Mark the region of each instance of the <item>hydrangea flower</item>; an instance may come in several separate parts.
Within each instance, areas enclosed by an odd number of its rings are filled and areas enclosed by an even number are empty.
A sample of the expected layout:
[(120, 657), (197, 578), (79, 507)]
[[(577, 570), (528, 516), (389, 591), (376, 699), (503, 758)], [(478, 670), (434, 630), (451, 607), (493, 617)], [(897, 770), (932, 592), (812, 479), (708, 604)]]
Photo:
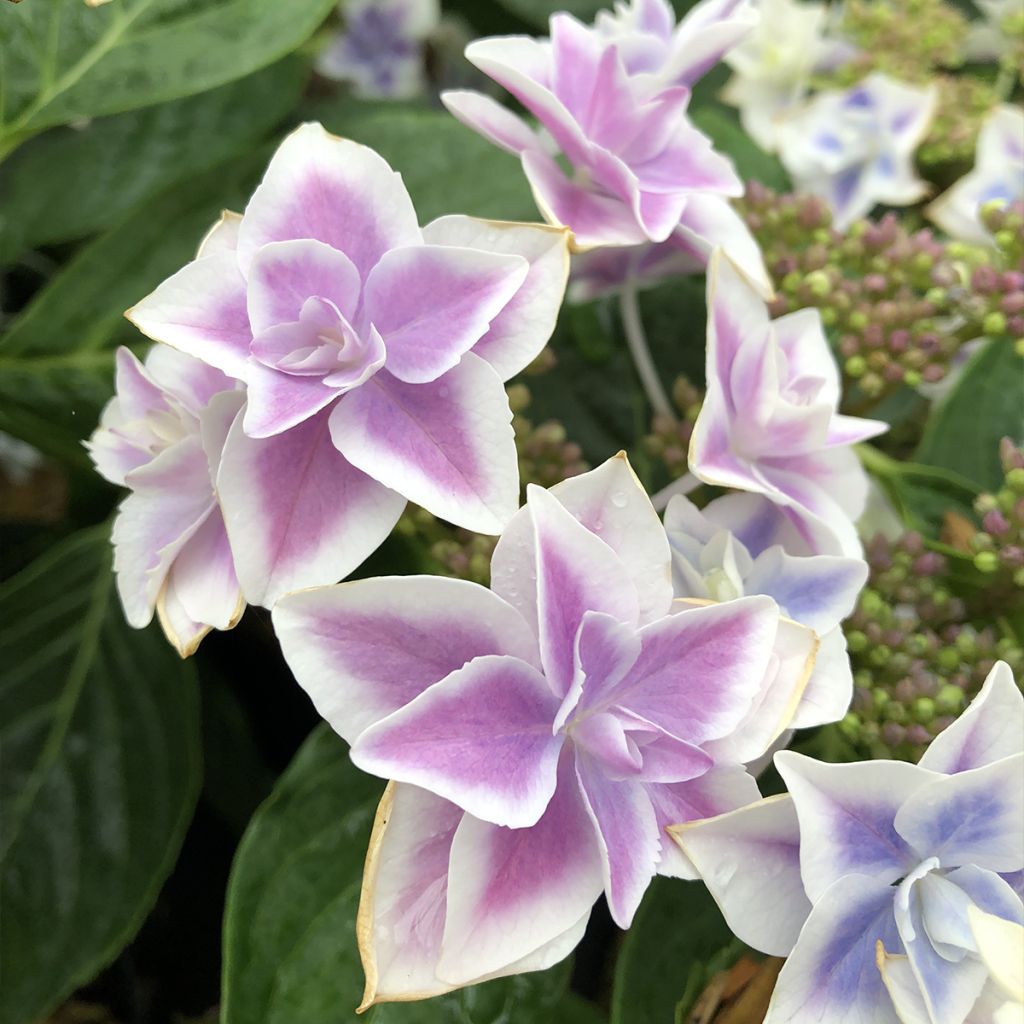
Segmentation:
[(368, 859), (357, 932), (368, 982), (365, 1003), (426, 997), (491, 977), (545, 968), (568, 954), (582, 935), (593, 904), (603, 890), (617, 924), (626, 927), (654, 873), (693, 877), (692, 865), (661, 835), (665, 824), (743, 805), (757, 789), (742, 765), (764, 752), (785, 727), (811, 671), (816, 640), (812, 631), (781, 618), (776, 603), (765, 596), (694, 608), (672, 602), (669, 544), (656, 514), (623, 455), (547, 491), (530, 485), (527, 502), (500, 538), (491, 565), (492, 590), (461, 580), (426, 577), (379, 578), (287, 595), (273, 610), (274, 625), (287, 661), (323, 716), (352, 746), (351, 757), (362, 769), (394, 780), (382, 801)]
[(1008, 204), (1024, 197), (1024, 114), (1019, 107), (1003, 104), (994, 109), (985, 121), (978, 137), (974, 168), (931, 204), (926, 211), (931, 220), (953, 237), (981, 244), (989, 244), (992, 238), (981, 222), (979, 214), (983, 206), (991, 202)]
[[(455, 116), (493, 143), (519, 156), (539, 208), (550, 223), (571, 227), (577, 248), (663, 242), (675, 233), (701, 238), (709, 250), (706, 231), (730, 213), (725, 197), (742, 195), (742, 186), (729, 159), (715, 152), (709, 139), (692, 125), (687, 116), (690, 82), (752, 23), (742, 4), (707, 0), (693, 10), (671, 41), (668, 6), (657, 2), (641, 2), (590, 28), (564, 12), (551, 16), (549, 40), (515, 36), (477, 40), (465, 50), (470, 62), (510, 92), (542, 124), (542, 133), (490, 98), (472, 91), (447, 91), (441, 98)], [(559, 151), (573, 168), (570, 178), (554, 157)]]
[(777, 148), (776, 123), (779, 115), (795, 108), (806, 96), (812, 75), (834, 69), (856, 52), (850, 43), (826, 36), (832, 16), (822, 3), (806, 3), (799, 0), (761, 0), (759, 10), (761, 17), (754, 30), (726, 54), (724, 59), (734, 73), (722, 94), (722, 100), (739, 108), (742, 126), (761, 147), (771, 153)]
[(772, 955), (787, 955), (764, 1024), (836, 1021), (882, 1024), (960, 1024), (992, 1020), (983, 1008), (1003, 1003), (978, 944), (972, 917), (978, 911), (1016, 925), (1024, 924), (1024, 786), (1024, 701), (1006, 663), (993, 668), (980, 694), (961, 717), (932, 742), (918, 765), (886, 760), (829, 765), (788, 751), (774, 758), (790, 792), (716, 818), (671, 830), (698, 869), (735, 933), (745, 942)]
[(848, 90), (819, 92), (804, 108), (778, 122), (777, 133), (779, 156), (800, 190), (825, 198), (832, 209), (835, 228), (843, 230), (879, 203), (895, 206), (914, 204), (927, 193), (927, 185), (915, 173), (913, 155), (926, 134), (936, 110), (938, 95), (936, 86), (918, 87), (906, 84), (876, 71)]
[(205, 242), (199, 256), (126, 314), (146, 334), (203, 360), (247, 384), (247, 405), (228, 433), (217, 483), (246, 599), (268, 606), (286, 591), (342, 579), (385, 539), (409, 498), (444, 520), (481, 533), (498, 533), (519, 506), (519, 480), (510, 409), (503, 382), (533, 360), (551, 334), (563, 293), (568, 265), (566, 232), (551, 227), (481, 221), (461, 216), (442, 217), (421, 230), (401, 178), (371, 149), (328, 135), (319, 125), (306, 124), (284, 140), (242, 216), (228, 215)]
[(682, 495), (675, 495), (667, 505), (664, 521), (673, 555), (673, 585), (676, 598), (722, 601), (763, 593), (773, 598), (786, 615), (817, 632), (820, 642), (814, 671), (790, 724), (795, 730), (837, 721), (847, 713), (853, 693), (853, 677), (840, 622), (852, 613), (869, 572), (864, 559), (815, 554), (780, 508), (762, 495), (730, 494), (714, 500), (701, 511)]
[(341, 7), (345, 27), (318, 57), (315, 68), (326, 77), (352, 82), (354, 94), (361, 98), (407, 99), (421, 93), (425, 86), (424, 61), (424, 42), (438, 26), (440, 19), (439, 0), (345, 0)]
[(99, 425), (86, 445), (95, 467), (104, 478), (131, 491), (118, 508), (112, 532), (117, 590), (128, 622), (137, 629), (148, 625), (155, 610), (166, 636), (184, 658), (194, 652), (209, 629), (230, 629), (245, 610), (225, 526), (213, 485), (225, 436), (245, 399), (236, 382), (198, 360), (165, 347), (154, 346), (143, 365), (126, 347), (116, 353), (116, 394), (104, 408)]
[(691, 438), (688, 467), (695, 476), (708, 483), (762, 494), (780, 506), (811, 552), (859, 557), (862, 549), (853, 524), (863, 511), (867, 496), (867, 476), (850, 445), (885, 432), (885, 423), (838, 414), (841, 382), (824, 334), (818, 310), (802, 309), (771, 321), (764, 303), (728, 260), (716, 253), (709, 270), (708, 291), (707, 393)]

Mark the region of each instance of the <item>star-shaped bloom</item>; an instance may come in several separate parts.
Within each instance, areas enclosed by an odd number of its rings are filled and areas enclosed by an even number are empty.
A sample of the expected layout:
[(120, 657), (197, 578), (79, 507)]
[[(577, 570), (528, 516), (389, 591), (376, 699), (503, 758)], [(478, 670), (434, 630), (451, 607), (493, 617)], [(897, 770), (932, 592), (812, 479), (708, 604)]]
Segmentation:
[(978, 137), (974, 168), (931, 204), (926, 211), (931, 220), (953, 237), (981, 244), (990, 243), (991, 237), (980, 221), (979, 212), (989, 202), (1008, 204), (1024, 197), (1024, 113), (1018, 107), (1005, 104), (996, 107), (984, 122)]
[[(742, 185), (732, 165), (687, 118), (688, 84), (752, 23), (744, 5), (718, 0), (706, 0), (671, 34), (667, 4), (642, 2), (591, 28), (563, 12), (550, 19), (550, 40), (515, 36), (477, 40), (465, 50), (468, 60), (506, 89), (541, 123), (541, 133), (491, 98), (472, 91), (448, 91), (441, 98), (456, 117), (490, 141), (519, 156), (539, 208), (549, 222), (571, 228), (578, 249), (663, 242), (676, 232), (702, 237), (710, 216), (706, 207), (726, 206), (726, 197), (742, 195)], [(568, 176), (555, 158), (559, 151), (573, 171)]]
[(854, 47), (842, 40), (828, 37), (830, 14), (822, 3), (806, 3), (799, 0), (761, 0), (759, 10), (761, 17), (753, 31), (725, 55), (724, 60), (735, 72), (722, 93), (723, 100), (739, 109), (742, 126), (763, 149), (772, 153), (777, 149), (776, 124), (779, 116), (797, 106), (806, 97), (812, 75), (834, 69), (854, 54)]
[(707, 394), (691, 438), (689, 461), (690, 471), (706, 483), (763, 494), (783, 509), (811, 552), (859, 557), (862, 549), (853, 524), (864, 509), (867, 496), (867, 476), (850, 445), (885, 432), (887, 424), (838, 414), (840, 387), (838, 371), (828, 346), (817, 309), (798, 310), (771, 322), (764, 303), (728, 260), (718, 254), (712, 259), (708, 282)]
[(209, 629), (228, 629), (235, 625), (245, 609), (213, 481), (227, 431), (245, 400), (236, 382), (198, 360), (162, 346), (154, 346), (143, 365), (126, 347), (116, 354), (116, 393), (103, 410), (100, 424), (85, 445), (99, 473), (109, 481), (132, 491), (119, 506), (112, 533), (117, 590), (128, 622), (137, 629), (148, 625), (155, 610), (167, 637), (184, 658), (194, 652)]
[(763, 752), (785, 728), (813, 666), (814, 632), (782, 618), (774, 601), (761, 596), (697, 607), (672, 602), (669, 549), (663, 527), (623, 455), (548, 491), (530, 486), (527, 504), (508, 525), (493, 554), (490, 590), (465, 581), (427, 577), (376, 578), (286, 596), (274, 609), (274, 625), (287, 661), (323, 716), (352, 746), (351, 757), (363, 769), (394, 781), (382, 802), (367, 864), (358, 930), (368, 987), (364, 1004), (434, 995), (481, 979), (548, 967), (574, 948), (603, 889), (616, 922), (626, 927), (654, 873), (693, 877), (692, 865), (662, 835), (665, 824), (748, 803), (757, 788), (742, 766)]
[(780, 157), (800, 191), (817, 194), (831, 205), (835, 226), (841, 231), (881, 202), (895, 207), (917, 203), (927, 192), (927, 185), (915, 173), (913, 158), (930, 125), (939, 99), (935, 85), (915, 87), (876, 72), (846, 91), (821, 91), (804, 108), (777, 122), (777, 138)]
[(503, 382), (534, 359), (552, 332), (569, 266), (565, 230), (444, 216), (421, 230), (401, 178), (373, 151), (308, 123), (284, 140), (242, 216), (226, 215), (204, 243), (199, 256), (130, 311), (129, 318), (149, 336), (193, 355), (247, 383), (248, 404), (229, 432), (216, 482), (247, 600), (268, 606), (288, 590), (336, 581), (351, 572), (389, 533), (409, 498), (447, 521), (481, 533), (498, 533), (519, 507), (519, 480), (511, 417)]
[(764, 1024), (799, 1024), (826, 1021), (872, 1024), (956, 1024), (993, 1019), (978, 1008), (1004, 1002), (991, 991), (991, 953), (983, 954), (977, 933), (977, 911), (1018, 926), (1023, 924), (1024, 810), (1024, 700), (1005, 662), (996, 664), (977, 698), (957, 721), (934, 740), (917, 765), (885, 760), (830, 765), (787, 751), (774, 758), (790, 792), (716, 818), (671, 830), (699, 870), (734, 932), (753, 947), (788, 958), (779, 978)]
[(665, 526), (673, 554), (673, 585), (676, 598), (722, 601), (759, 594), (772, 596), (783, 614), (814, 630), (820, 639), (815, 669), (791, 722), (791, 728), (805, 728), (839, 720), (847, 713), (852, 696), (853, 677), (840, 622), (851, 613), (869, 572), (866, 562), (859, 558), (815, 554), (777, 504), (758, 494), (732, 494), (716, 499), (700, 511), (684, 495), (673, 496), (665, 512)]
[(414, 97), (425, 88), (425, 63), (424, 42), (437, 27), (440, 19), (439, 0), (347, 0), (342, 6), (345, 27), (317, 58), (316, 69), (326, 77), (352, 82), (354, 94), (362, 98), (400, 99)]

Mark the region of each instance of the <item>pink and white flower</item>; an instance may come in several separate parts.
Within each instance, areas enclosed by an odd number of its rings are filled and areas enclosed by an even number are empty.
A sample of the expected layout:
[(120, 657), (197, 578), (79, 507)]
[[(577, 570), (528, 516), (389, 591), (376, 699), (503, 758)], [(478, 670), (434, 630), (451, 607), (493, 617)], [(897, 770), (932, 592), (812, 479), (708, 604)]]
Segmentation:
[(237, 623), (245, 607), (235, 572), (233, 558), (213, 483), (227, 431), (245, 399), (236, 382), (200, 361), (163, 346), (155, 346), (143, 364), (126, 348), (119, 348), (116, 358), (116, 393), (103, 410), (100, 423), (86, 446), (98, 472), (107, 480), (132, 491), (119, 505), (112, 532), (117, 590), (129, 625), (139, 629), (149, 624), (155, 611), (168, 639), (184, 658), (193, 653), (210, 629), (229, 629)]
[(1004, 104), (995, 108), (982, 125), (977, 144), (974, 168), (932, 203), (925, 211), (931, 220), (953, 237), (980, 244), (990, 244), (991, 237), (980, 221), (979, 212), (989, 202), (1008, 204), (1024, 197), (1024, 114), (1019, 107)]
[(519, 507), (518, 466), (504, 381), (530, 363), (550, 337), (564, 290), (568, 264), (566, 232), (549, 227), (443, 217), (421, 229), (401, 178), (371, 149), (328, 135), (319, 125), (306, 124), (284, 140), (242, 216), (228, 215), (205, 242), (199, 256), (127, 313), (145, 334), (202, 360), (247, 384), (247, 404), (228, 434), (217, 484), (237, 560), (238, 574), (248, 601), (268, 605), (289, 590), (343, 579), (385, 539), (409, 499), (451, 522), (481, 533), (498, 533)]
[(719, 254), (712, 260), (708, 282), (707, 394), (692, 435), (689, 456), (690, 472), (706, 483), (763, 494), (781, 508), (812, 553), (860, 557), (862, 550), (854, 524), (866, 505), (868, 478), (851, 446), (886, 431), (885, 423), (838, 414), (841, 382), (816, 309), (799, 310), (772, 321), (762, 300), (730, 262)]
[(882, 1024), (956, 1024), (993, 1019), (986, 1009), (1005, 1003), (976, 932), (978, 911), (1017, 926), (1024, 924), (1024, 785), (1024, 700), (1006, 663), (997, 663), (977, 698), (958, 720), (933, 741), (918, 765), (886, 760), (830, 765), (787, 751), (774, 758), (790, 792), (704, 822), (686, 824), (671, 831), (701, 873), (735, 934), (755, 948), (788, 958), (779, 977), (764, 1024), (836, 1021)]
[(674, 846), (661, 840), (664, 825), (747, 803), (757, 791), (743, 764), (764, 752), (787, 725), (813, 665), (814, 632), (782, 619), (774, 601), (764, 596), (696, 607), (673, 603), (668, 542), (651, 504), (622, 455), (549, 491), (530, 486), (527, 504), (510, 523), (493, 554), (491, 590), (464, 581), (427, 577), (378, 578), (289, 595), (273, 610), (274, 624), (288, 663), (324, 718), (352, 745), (351, 757), (362, 769), (394, 780), (383, 799), (369, 854), (358, 928), (367, 984), (365, 1003), (426, 997), (491, 977), (545, 968), (569, 953), (582, 935), (593, 904), (603, 890), (617, 924), (626, 928), (654, 874), (693, 877), (693, 868)]
[[(713, 150), (711, 141), (691, 124), (687, 116), (690, 84), (754, 23), (747, 5), (730, 0), (704, 0), (677, 29), (667, 3), (645, 0), (587, 27), (566, 12), (551, 16), (549, 40), (515, 36), (477, 40), (465, 50), (468, 60), (510, 92), (542, 124), (540, 132), (491, 98), (469, 90), (443, 93), (442, 100), (456, 117), (493, 143), (519, 156), (539, 209), (550, 223), (571, 227), (577, 249), (660, 243), (679, 233), (685, 243), (708, 252), (712, 244), (725, 244), (707, 233), (731, 213), (725, 198), (742, 194), (742, 186), (730, 161)], [(555, 158), (559, 151), (573, 168), (572, 176), (566, 175)]]
[(818, 93), (804, 108), (777, 122), (778, 154), (800, 190), (821, 196), (832, 209), (835, 226), (841, 231), (881, 202), (896, 207), (916, 203), (926, 195), (929, 186), (916, 175), (913, 155), (927, 133), (938, 104), (937, 86), (916, 87), (875, 71), (847, 91), (831, 90)]
[(853, 690), (852, 671), (840, 622), (852, 613), (869, 572), (864, 559), (814, 553), (779, 506), (760, 494), (730, 494), (714, 500), (700, 511), (683, 494), (671, 498), (663, 518), (673, 555), (673, 582), (676, 598), (723, 601), (762, 593), (775, 599), (783, 614), (816, 631), (820, 640), (814, 671), (790, 724), (795, 730), (838, 721), (848, 712)]

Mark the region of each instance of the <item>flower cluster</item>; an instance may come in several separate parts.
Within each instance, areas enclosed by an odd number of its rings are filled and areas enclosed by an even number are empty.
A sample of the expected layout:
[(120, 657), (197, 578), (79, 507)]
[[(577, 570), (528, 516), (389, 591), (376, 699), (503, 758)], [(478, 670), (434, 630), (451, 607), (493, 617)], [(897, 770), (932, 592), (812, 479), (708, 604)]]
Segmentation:
[(975, 509), (980, 518), (982, 528), (967, 540), (967, 547), (974, 555), (974, 565), (981, 571), (996, 577), (990, 583), (998, 586), (998, 574), (1006, 575), (1017, 590), (1024, 591), (1024, 449), (1018, 448), (1010, 438), (1003, 438), (1000, 445), (1000, 455), (1004, 476), (1003, 486), (994, 494), (983, 494), (976, 500)]
[(927, 743), (950, 724), (977, 693), (996, 660), (1004, 660), (1016, 675), (1024, 672), (1024, 651), (1010, 639), (999, 638), (991, 625), (978, 629), (969, 624), (970, 612), (962, 599), (953, 595), (950, 560), (926, 548), (920, 534), (908, 533), (892, 542), (879, 535), (865, 546), (871, 576), (845, 628), (855, 686), (851, 710), (837, 727), (858, 751), (872, 756), (916, 760)]
[(835, 229), (829, 209), (817, 196), (777, 194), (756, 182), (750, 183), (740, 209), (764, 250), (766, 263), (779, 288), (771, 308), (775, 316), (812, 305), (820, 310), (824, 324), (836, 338), (844, 373), (866, 396), (875, 398), (903, 383), (914, 387), (941, 382), (956, 364), (963, 345), (977, 337), (1007, 335), (1019, 342), (1024, 336), (1024, 269), (1017, 251), (1024, 241), (1024, 207), (987, 208), (983, 217), (998, 236), (995, 250), (974, 249), (957, 242), (942, 242), (926, 229), (910, 231), (891, 212), (876, 222), (859, 219), (843, 232)]

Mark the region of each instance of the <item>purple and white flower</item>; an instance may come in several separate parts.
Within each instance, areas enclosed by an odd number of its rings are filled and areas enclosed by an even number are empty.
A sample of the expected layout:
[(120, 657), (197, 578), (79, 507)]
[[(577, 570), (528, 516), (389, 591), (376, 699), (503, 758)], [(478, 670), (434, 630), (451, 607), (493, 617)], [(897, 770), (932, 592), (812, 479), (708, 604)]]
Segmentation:
[(1024, 785), (1024, 699), (1005, 663), (997, 663), (977, 698), (958, 720), (933, 741), (918, 765), (886, 760), (830, 765), (787, 751), (774, 758), (790, 792), (719, 817), (671, 830), (699, 870), (731, 927), (742, 940), (768, 953), (787, 956), (766, 1017), (766, 1024), (830, 1021), (881, 1024), (956, 1024), (993, 1019), (979, 1009), (1006, 1001), (992, 991), (991, 957), (983, 955), (976, 931), (977, 911), (1017, 925), (1024, 924)]
[[(470, 62), (509, 91), (542, 124), (539, 132), (495, 100), (470, 90), (443, 93), (442, 100), (456, 117), (493, 143), (519, 156), (539, 208), (550, 223), (571, 227), (577, 249), (659, 243), (678, 236), (681, 244), (707, 254), (717, 241), (716, 226), (725, 220), (736, 233), (738, 217), (728, 206), (727, 197), (742, 195), (742, 185), (730, 161), (713, 150), (711, 141), (691, 124), (687, 115), (689, 85), (754, 23), (745, 4), (730, 0), (704, 0), (676, 29), (668, 4), (646, 0), (600, 19), (596, 27), (586, 26), (565, 12), (551, 16), (549, 40), (515, 36), (477, 40), (465, 50)], [(555, 158), (560, 152), (573, 172), (567, 176)]]
[(830, 21), (835, 21), (829, 10), (821, 3), (806, 3), (799, 0), (761, 0), (758, 9), (761, 17), (755, 29), (726, 54), (724, 59), (734, 73), (721, 95), (724, 101), (738, 108), (743, 127), (762, 148), (769, 152), (777, 150), (776, 126), (779, 116), (793, 109), (806, 97), (812, 76), (837, 67), (853, 55), (855, 48), (841, 39), (829, 37)]
[(440, 23), (439, 0), (345, 0), (341, 8), (345, 27), (317, 58), (316, 70), (326, 77), (353, 83), (353, 93), (360, 98), (406, 99), (420, 94), (426, 86), (424, 43)]
[(245, 399), (236, 382), (198, 360), (165, 347), (154, 346), (143, 365), (126, 347), (116, 354), (116, 394), (104, 408), (100, 422), (86, 446), (98, 472), (109, 481), (132, 491), (119, 506), (112, 533), (117, 590), (129, 625), (139, 629), (148, 625), (155, 610), (168, 639), (184, 658), (193, 653), (210, 629), (229, 629), (237, 623), (245, 607), (236, 576), (232, 554), (213, 483), (227, 431)]
[(818, 93), (804, 108), (777, 122), (778, 154), (800, 190), (822, 197), (831, 207), (836, 228), (842, 230), (881, 202), (896, 207), (915, 203), (925, 196), (929, 186), (915, 174), (913, 156), (926, 134), (937, 107), (938, 95), (935, 85), (916, 88), (875, 71), (847, 91), (829, 90)]
[(421, 229), (401, 179), (376, 152), (307, 123), (284, 140), (242, 216), (229, 215), (205, 242), (201, 254), (127, 314), (145, 334), (195, 356), (247, 384), (247, 405), (229, 431), (217, 483), (244, 593), (250, 602), (269, 605), (288, 590), (336, 581), (348, 574), (386, 538), (409, 498), (443, 519), (481, 533), (499, 533), (519, 506), (518, 466), (504, 381), (534, 359), (552, 332), (568, 273), (567, 232), (550, 227), (443, 217)]
[(673, 585), (676, 598), (723, 601), (759, 594), (772, 596), (783, 614), (814, 630), (820, 639), (815, 668), (791, 722), (791, 728), (806, 728), (840, 720), (848, 711), (853, 689), (852, 671), (840, 622), (852, 613), (868, 574), (867, 564), (859, 558), (814, 554), (779, 506), (759, 494), (730, 494), (714, 500), (701, 511), (682, 495), (673, 496), (665, 511), (665, 525), (673, 555)]
[(351, 757), (362, 769), (393, 780), (382, 803), (368, 859), (358, 929), (367, 982), (365, 1003), (426, 997), (487, 978), (545, 968), (568, 954), (580, 939), (595, 900), (605, 891), (615, 922), (626, 928), (655, 873), (693, 878), (693, 866), (661, 835), (666, 825), (749, 803), (757, 788), (743, 767), (785, 730), (812, 668), (816, 639), (812, 631), (781, 618), (774, 600), (759, 596), (698, 608), (673, 603), (666, 533), (623, 455), (547, 491), (531, 485), (527, 503), (504, 531), (492, 560), (492, 590), (465, 581), (428, 577), (380, 578), (287, 595), (273, 611), (274, 625), (288, 663), (322, 715), (352, 746)]
[(765, 495), (782, 509), (811, 553), (860, 556), (862, 550), (854, 524), (866, 505), (867, 476), (851, 446), (886, 431), (885, 423), (838, 414), (841, 382), (816, 309), (803, 309), (771, 321), (763, 301), (727, 259), (716, 253), (708, 274), (707, 394), (690, 440), (689, 465), (693, 474), (704, 482)]
[(990, 202), (1007, 204), (1024, 197), (1024, 114), (1019, 107), (1004, 104), (995, 108), (985, 120), (978, 137), (974, 168), (932, 203), (925, 211), (931, 220), (953, 237), (980, 244), (990, 244), (991, 236), (980, 221), (979, 212)]

